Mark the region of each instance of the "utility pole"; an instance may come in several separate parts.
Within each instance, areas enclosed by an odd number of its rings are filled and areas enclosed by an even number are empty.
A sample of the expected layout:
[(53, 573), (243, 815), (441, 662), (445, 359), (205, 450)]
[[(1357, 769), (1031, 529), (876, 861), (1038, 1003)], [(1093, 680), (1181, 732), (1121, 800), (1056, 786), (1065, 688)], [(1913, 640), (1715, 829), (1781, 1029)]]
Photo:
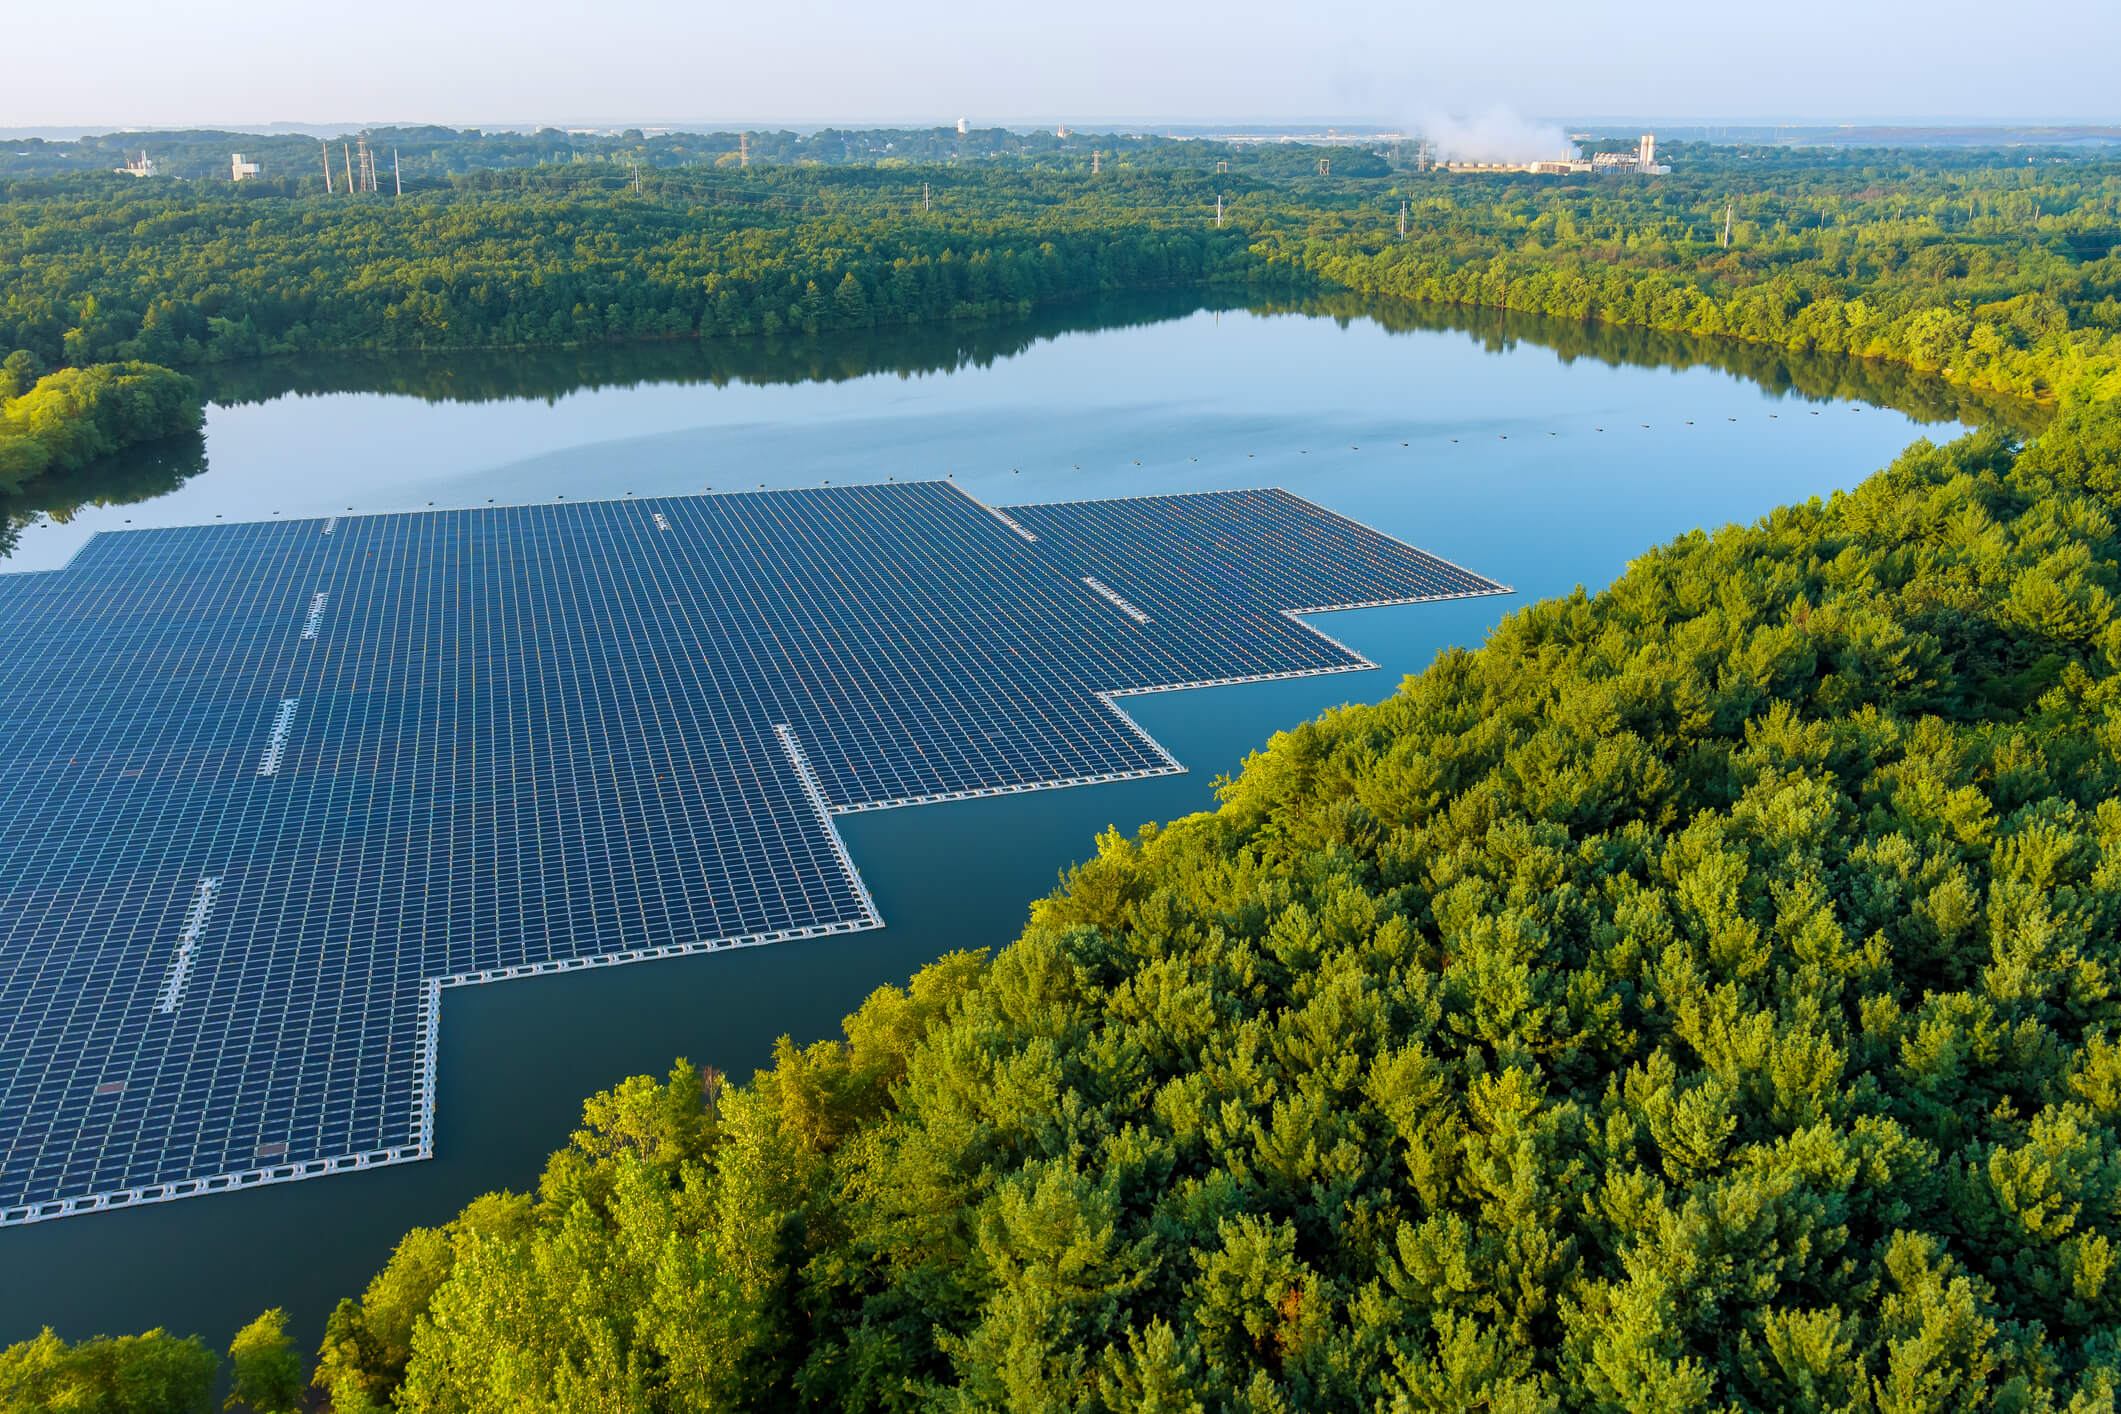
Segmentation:
[(739, 146), (740, 168), (748, 169), (749, 159), (748, 132), (742, 132), (740, 136)]
[(334, 190), (332, 175), (329, 167), (328, 154), (328, 145), (320, 138), (320, 151), (322, 158), (323, 171), (326, 181), (327, 194), (333, 194)]
[(1218, 229), (1222, 227), (1224, 218), (1223, 199), (1222, 194), (1218, 193), (1216, 208), (1216, 225)]
[(1330, 175), (1330, 158), (1321, 158), (1318, 162), (1318, 174), (1323, 177)]
[(395, 195), (402, 197), (402, 177), (398, 152), (394, 147), (393, 152), (393, 166), (395, 190)]
[(1093, 162), (1092, 171), (1093, 175), (1099, 175), (1101, 168), (1101, 152), (1093, 149)]
[(1734, 203), (1727, 202), (1726, 219), (1723, 233), (1722, 246), (1728, 248), (1731, 238)]
[(354, 182), (350, 148), (342, 140), (342, 160), (344, 164), (348, 194), (352, 194), (356, 190)]
[(923, 210), (925, 214), (931, 210), (931, 191), (929, 183), (924, 182), (923, 189)]
[(1406, 239), (1407, 227), (1408, 203), (1403, 199), (1399, 217), (1399, 238), (1402, 242)]

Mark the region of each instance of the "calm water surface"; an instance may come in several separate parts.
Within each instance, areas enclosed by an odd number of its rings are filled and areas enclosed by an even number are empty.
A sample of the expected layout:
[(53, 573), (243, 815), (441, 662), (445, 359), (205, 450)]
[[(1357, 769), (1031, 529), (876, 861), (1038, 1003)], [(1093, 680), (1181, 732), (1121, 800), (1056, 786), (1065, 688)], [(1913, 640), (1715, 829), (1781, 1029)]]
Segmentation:
[(9, 570), (58, 567), (96, 530), (228, 520), (949, 476), (992, 505), (1277, 484), (1516, 587), (1518, 599), (1337, 613), (1316, 621), (1385, 670), (1128, 699), (1134, 717), (1192, 769), (1190, 775), (840, 818), (840, 826), (888, 925), (882, 932), (446, 992), (441, 1037), (437, 1159), (421, 1164), (0, 1231), (0, 1343), (52, 1325), (69, 1337), (163, 1326), (219, 1345), (263, 1307), (285, 1305), (306, 1348), (337, 1297), (358, 1292), (408, 1226), (442, 1222), (481, 1190), (533, 1185), (546, 1153), (564, 1141), (586, 1094), (681, 1056), (746, 1077), (784, 1032), (803, 1042), (830, 1034), (865, 994), (951, 949), (1005, 944), (1060, 871), (1092, 849), (1094, 833), (1209, 808), (1213, 783), (1280, 728), (1344, 701), (1381, 699), (1446, 645), (1476, 643), (1500, 616), (1528, 599), (1606, 583), (1648, 545), (1854, 484), (1916, 437), (1957, 432), (1832, 390), (1850, 388), (1930, 417), (1976, 417), (1956, 397), (1859, 366), (1795, 369), (1757, 351), (1740, 356), (1641, 336), (1496, 324), (1471, 332), (1405, 310), (1358, 318), (1163, 307), (994, 333), (881, 336), (872, 348), (787, 345), (493, 359), (262, 366), (216, 374), (205, 464), (133, 471), (131, 495), (191, 476), (154, 499), (66, 510), (64, 525), (20, 513)]

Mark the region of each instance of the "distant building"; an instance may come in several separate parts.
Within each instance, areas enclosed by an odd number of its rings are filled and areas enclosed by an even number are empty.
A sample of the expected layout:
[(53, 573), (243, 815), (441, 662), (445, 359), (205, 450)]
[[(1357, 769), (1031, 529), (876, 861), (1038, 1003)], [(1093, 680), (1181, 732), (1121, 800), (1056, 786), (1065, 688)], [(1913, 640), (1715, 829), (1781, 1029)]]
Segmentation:
[(234, 153), (231, 160), (232, 181), (238, 182), (259, 176), (261, 169), (259, 163), (246, 161), (244, 154)]
[(1057, 125), (1055, 134), (1057, 139), (1066, 139), (1073, 135), (1073, 130), (1064, 124)]
[(969, 130), (967, 118), (962, 117), (957, 120), (956, 127), (956, 132), (960, 135), (966, 135)]
[(144, 150), (137, 159), (131, 160), (125, 166), (113, 170), (119, 173), (137, 177), (151, 177), (157, 175), (157, 166)]
[(1666, 174), (1672, 169), (1667, 165), (1660, 165), (1656, 159), (1656, 139), (1654, 134), (1642, 134), (1639, 139), (1633, 170), (1645, 174)]
[(1459, 174), (1484, 174), (1517, 173), (1544, 175), (1561, 175), (1591, 173), (1614, 175), (1636, 173), (1647, 175), (1669, 174), (1670, 167), (1656, 163), (1656, 140), (1654, 134), (1643, 134), (1634, 152), (1600, 153), (1586, 161), (1573, 143), (1557, 158), (1517, 162), (1481, 162), (1449, 161), (1438, 164), (1439, 169)]
[(1654, 134), (1642, 134), (1635, 153), (1600, 153), (1593, 160), (1597, 171), (1624, 174), (1662, 175), (1670, 172), (1670, 166), (1658, 164), (1656, 160), (1656, 140)]
[(1442, 170), (1460, 174), (1521, 173), (1552, 175), (1589, 172), (1593, 170), (1592, 164), (1582, 158), (1578, 149), (1570, 145), (1554, 158), (1517, 162), (1490, 162), (1448, 161), (1437, 164)]

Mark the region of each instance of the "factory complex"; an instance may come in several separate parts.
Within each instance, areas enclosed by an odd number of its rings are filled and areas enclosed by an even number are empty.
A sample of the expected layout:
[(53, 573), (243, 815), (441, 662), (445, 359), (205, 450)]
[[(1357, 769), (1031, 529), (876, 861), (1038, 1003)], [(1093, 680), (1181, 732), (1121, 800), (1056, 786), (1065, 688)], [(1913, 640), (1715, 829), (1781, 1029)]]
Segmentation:
[(1559, 157), (1519, 162), (1444, 161), (1437, 164), (1439, 170), (1461, 174), (1520, 173), (1555, 175), (1584, 174), (1628, 174), (1661, 175), (1670, 173), (1670, 166), (1657, 164), (1655, 134), (1643, 134), (1634, 152), (1604, 152), (1585, 159), (1573, 144)]

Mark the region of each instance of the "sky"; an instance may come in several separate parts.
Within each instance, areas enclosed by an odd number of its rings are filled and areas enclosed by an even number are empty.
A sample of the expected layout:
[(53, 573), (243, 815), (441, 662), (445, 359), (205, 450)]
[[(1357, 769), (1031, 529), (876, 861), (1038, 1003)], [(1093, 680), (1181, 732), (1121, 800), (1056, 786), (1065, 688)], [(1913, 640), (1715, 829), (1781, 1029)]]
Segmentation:
[(98, 0), (91, 28), (81, 10), (40, 0), (0, 0), (8, 79), (0, 88), (0, 127), (238, 125), (271, 123), (859, 124), (1197, 123), (1348, 121), (1414, 128), (1435, 115), (1505, 111), (1564, 122), (1650, 118), (1725, 122), (2022, 121), (2121, 122), (2121, 92), (2110, 67), (2121, 46), (2121, 2), (2106, 0), (1779, 0), (1771, 6), (1652, 0), (1606, 7), (1554, 0), (1213, 0), (1078, 0), (1048, 5), (896, 0), (512, 0), (371, 0), (351, 8), (237, 0)]

